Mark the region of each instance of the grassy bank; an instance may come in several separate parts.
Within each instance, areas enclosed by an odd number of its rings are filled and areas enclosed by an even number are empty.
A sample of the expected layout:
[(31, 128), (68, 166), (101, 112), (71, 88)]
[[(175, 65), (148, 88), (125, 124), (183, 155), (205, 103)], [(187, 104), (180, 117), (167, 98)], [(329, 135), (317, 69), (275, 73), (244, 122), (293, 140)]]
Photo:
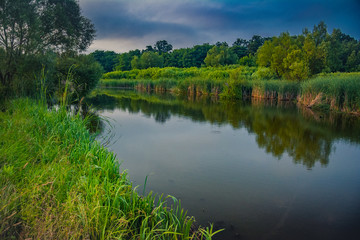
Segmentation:
[(313, 79), (305, 81), (301, 84), (301, 93), (299, 96), (299, 102), (304, 105), (309, 107), (316, 108), (325, 109), (330, 109), (338, 111), (356, 113), (360, 113), (360, 73), (336, 73), (332, 74), (326, 75), (321, 75)]
[(107, 87), (122, 87), (139, 89), (144, 90), (167, 91), (172, 91), (190, 95), (211, 95), (220, 96), (224, 98), (237, 99), (251, 98), (274, 99), (281, 101), (297, 101), (304, 106), (326, 110), (332, 110), (345, 112), (360, 113), (360, 73), (342, 73), (322, 74), (310, 79), (299, 82), (295, 81), (289, 81), (282, 79), (277, 79), (269, 69), (265, 68), (260, 68), (240, 66), (233, 66), (214, 68), (190, 68), (186, 69), (172, 68), (153, 68), (141, 70), (122, 71), (111, 72), (104, 75), (100, 85)]
[[(7, 107), (7, 111), (0, 113), (0, 239), (18, 238), (51, 239), (204, 239), (211, 239), (212, 229), (194, 229), (194, 219), (187, 216), (177, 201), (172, 197), (156, 199), (153, 195), (141, 196), (135, 191), (125, 172), (120, 172), (115, 156), (96, 142), (85, 127), (85, 122), (78, 116), (71, 116), (63, 109), (50, 111), (44, 106), (29, 100), (22, 99), (10, 102)], [(166, 207), (166, 202), (172, 202), (171, 208)]]

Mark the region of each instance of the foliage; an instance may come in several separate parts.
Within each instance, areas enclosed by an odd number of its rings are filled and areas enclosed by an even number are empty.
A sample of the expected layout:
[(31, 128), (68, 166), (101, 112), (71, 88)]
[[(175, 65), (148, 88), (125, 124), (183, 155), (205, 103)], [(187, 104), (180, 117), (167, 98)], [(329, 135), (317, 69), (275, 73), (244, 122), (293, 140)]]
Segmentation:
[[(50, 239), (176, 239), (203, 239), (213, 233), (211, 229), (193, 228), (194, 218), (188, 216), (176, 199), (172, 197), (156, 197), (151, 194), (144, 196), (139, 195), (128, 180), (126, 171), (120, 173), (118, 162), (113, 154), (96, 142), (86, 129), (86, 122), (78, 115), (70, 115), (63, 107), (49, 111), (46, 106), (40, 105), (32, 101), (22, 99), (10, 103), (8, 111), (0, 114), (0, 187), (2, 191), (0, 197), (0, 238), (5, 239), (19, 238)], [(170, 207), (166, 202), (174, 202)]]
[(0, 3), (0, 46), (4, 59), (1, 63), (0, 80), (3, 86), (10, 88), (11, 83), (17, 74), (20, 79), (24, 73), (19, 70), (19, 66), (23, 64), (24, 59), (29, 56), (40, 55), (49, 50), (58, 52), (71, 51), (83, 51), (89, 46), (93, 39), (95, 32), (94, 27), (88, 19), (82, 16), (80, 10), (78, 2), (74, 0), (69, 0), (64, 2), (49, 0), (36, 1), (30, 0), (3, 0)]
[(252, 78), (255, 80), (265, 80), (276, 79), (277, 77), (274, 71), (269, 68), (263, 67), (258, 67), (254, 73), (252, 74)]
[(266, 41), (264, 45), (259, 49), (257, 57), (257, 63), (261, 66), (266, 67), (270, 67), (272, 71), (274, 71), (278, 77), (283, 77), (290, 80), (302, 80), (307, 78), (309, 74), (308, 64), (305, 61), (305, 57), (303, 52), (299, 46), (298, 47), (298, 42), (287, 33), (282, 33), (279, 38), (273, 36), (272, 40)]
[(215, 67), (233, 64), (235, 64), (238, 59), (237, 60), (237, 55), (233, 53), (231, 49), (224, 45), (219, 45), (221, 46), (215, 46), (209, 50), (205, 59), (204, 60), (206, 66), (211, 66)]
[(173, 48), (174, 47), (165, 40), (160, 40), (162, 41), (158, 41), (155, 43), (154, 50), (158, 52), (160, 56), (163, 53), (167, 53), (171, 51)]
[(164, 61), (163, 57), (159, 55), (160, 54), (153, 52), (149, 51), (144, 53), (143, 53), (140, 58), (136, 56), (135, 56), (131, 62), (132, 68), (135, 69), (145, 69), (155, 67), (163, 67), (163, 63)]
[(130, 70), (132, 69), (131, 62), (135, 56), (140, 58), (141, 54), (140, 50), (136, 49), (136, 50), (129, 51), (128, 53), (124, 53), (119, 55), (118, 58), (118, 65), (115, 66), (115, 70), (120, 71), (125, 71)]
[(98, 63), (102, 66), (105, 72), (110, 72), (114, 70), (115, 70), (115, 66), (117, 65), (119, 60), (118, 55), (113, 51), (103, 51), (97, 50), (90, 54), (90, 56), (91, 54)]
[(252, 67), (256, 66), (256, 60), (254, 56), (252, 55), (247, 55), (249, 56), (245, 56), (239, 59), (238, 63), (241, 65), (246, 66)]
[(274, 37), (270, 40), (266, 41), (262, 47), (260, 47), (257, 53), (257, 65), (264, 67), (269, 67), (280, 77), (291, 80), (303, 80), (309, 77), (322, 72), (355, 71), (359, 70), (360, 58), (360, 42), (349, 36), (343, 33), (339, 29), (335, 29), (331, 35), (328, 34), (326, 26), (324, 22), (320, 22), (319, 24), (314, 26), (312, 33), (305, 29), (303, 35), (295, 36), (291, 36), (287, 33), (283, 33), (278, 37)]
[(62, 88), (69, 87), (66, 85), (70, 84), (69, 92), (68, 93), (71, 100), (79, 100), (87, 95), (91, 90), (95, 88), (99, 80), (103, 73), (103, 70), (100, 64), (90, 55), (72, 55), (74, 56), (63, 55), (57, 59), (56, 68), (56, 78), (60, 83), (60, 89), (58, 89), (59, 93), (63, 92)]

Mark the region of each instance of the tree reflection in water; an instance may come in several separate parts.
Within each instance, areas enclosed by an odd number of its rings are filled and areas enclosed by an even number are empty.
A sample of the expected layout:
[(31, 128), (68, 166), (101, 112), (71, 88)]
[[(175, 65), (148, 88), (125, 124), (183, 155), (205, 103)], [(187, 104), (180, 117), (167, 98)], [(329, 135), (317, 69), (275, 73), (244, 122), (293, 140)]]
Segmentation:
[(323, 166), (329, 165), (329, 157), (332, 151), (334, 141), (341, 140), (360, 143), (360, 121), (358, 117), (331, 113), (316, 113), (308, 109), (304, 109), (288, 102), (281, 102), (253, 100), (249, 102), (221, 101), (212, 97), (178, 96), (167, 94), (160, 95), (149, 93), (143, 93), (126, 90), (110, 89), (102, 89), (96, 91), (86, 102), (97, 108), (110, 110), (119, 109), (125, 110), (131, 113), (141, 113), (148, 117), (154, 118), (157, 122), (164, 124), (173, 116), (185, 117), (197, 122), (209, 122), (213, 124), (222, 125), (230, 124), (234, 129), (245, 128), (250, 133), (255, 134), (258, 146), (279, 159), (285, 154), (289, 155), (295, 163), (300, 163), (310, 169), (318, 162)]

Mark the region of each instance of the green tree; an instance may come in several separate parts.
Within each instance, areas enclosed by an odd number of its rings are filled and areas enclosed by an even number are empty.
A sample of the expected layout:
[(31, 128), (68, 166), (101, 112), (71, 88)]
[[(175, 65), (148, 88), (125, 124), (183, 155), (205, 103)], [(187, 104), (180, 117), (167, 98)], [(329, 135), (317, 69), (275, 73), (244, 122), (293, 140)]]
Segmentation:
[(131, 65), (132, 69), (142, 69), (141, 62), (140, 63), (140, 58), (138, 56), (134, 56), (132, 60), (131, 61)]
[(309, 69), (304, 56), (304, 52), (299, 49), (293, 48), (295, 49), (291, 50), (284, 60), (284, 64), (285, 68), (284, 77), (287, 79), (293, 80), (297, 80), (299, 81), (308, 78), (309, 74)]
[(327, 28), (326, 24), (322, 21), (319, 24), (314, 26), (312, 34), (313, 37), (315, 42), (315, 45), (318, 46), (323, 42), (325, 41), (328, 35)]
[[(80, 55), (69, 53), (71, 54), (63, 54), (57, 59), (56, 68), (56, 78), (62, 83), (62, 87), (64, 87), (66, 83), (66, 80), (71, 81), (66, 84), (70, 84), (68, 90), (69, 95), (71, 100), (79, 100), (87, 95), (91, 90), (95, 88), (97, 84), (103, 73), (103, 69), (101, 65), (96, 61), (92, 55)], [(60, 94), (64, 90), (60, 89)]]
[(224, 45), (220, 45), (222, 46), (215, 46), (211, 48), (208, 52), (206, 57), (204, 60), (206, 66), (216, 66), (234, 64), (236, 63), (238, 59), (236, 54), (232, 52), (232, 50), (226, 46)]
[(163, 67), (164, 62), (164, 58), (161, 56), (156, 52), (155, 52), (147, 51), (149, 52), (144, 52), (140, 57), (136, 56), (134, 56), (131, 62), (131, 65), (133, 69), (145, 69), (155, 67)]
[(268, 67), (270, 67), (272, 58), (272, 53), (273, 55), (275, 45), (276, 37), (274, 37), (273, 40), (271, 40), (265, 41), (265, 42), (261, 48), (259, 48), (259, 50), (257, 53), (257, 59), (256, 61), (259, 66)]
[(331, 35), (330, 34), (325, 42), (324, 42), (326, 50), (326, 63), (328, 67), (331, 72), (344, 71), (346, 70), (346, 65), (349, 57), (353, 51), (357, 49), (358, 43), (355, 39), (348, 35), (342, 33), (340, 29), (334, 29)]
[(177, 67), (179, 68), (183, 67), (183, 57), (186, 51), (186, 49), (176, 49), (169, 53), (165, 56), (164, 57), (164, 66), (167, 67)]
[(187, 49), (184, 54), (183, 57), (182, 62), (183, 60), (183, 67), (201, 67), (204, 63), (204, 59), (206, 58), (208, 51), (213, 47), (207, 43), (202, 45), (197, 45), (192, 48)]
[(250, 53), (250, 55), (242, 57), (243, 58), (240, 58), (238, 62), (240, 65), (247, 66), (251, 67), (256, 66), (256, 58), (252, 55)]
[(74, 0), (61, 1), (51, 0), (2, 0), (0, 3), (0, 48), (2, 48), (2, 54), (5, 59), (1, 64), (0, 78), (1, 84), (6, 87), (9, 87), (15, 76), (21, 77), (24, 73), (19, 72), (19, 67), (26, 58), (31, 55), (40, 55), (49, 50), (58, 52), (73, 51), (84, 51), (91, 43), (95, 34), (95, 30), (93, 24), (86, 18), (81, 15), (80, 8), (78, 2)]
[(131, 62), (134, 57), (135, 56), (140, 57), (141, 55), (141, 53), (139, 49), (135, 49), (137, 50), (132, 50), (126, 53), (120, 54), (118, 56), (118, 63), (115, 68), (115, 70), (122, 71), (128, 71), (132, 69), (132, 67)]
[(353, 71), (360, 71), (360, 53), (358, 49), (358, 51), (354, 50), (353, 50), (349, 57), (348, 57), (346, 65), (346, 71), (350, 72)]
[(118, 58), (118, 54), (117, 54), (113, 51), (103, 51), (97, 50), (90, 54), (91, 55), (92, 55), (96, 61), (100, 63), (100, 64), (103, 68), (105, 72), (109, 72), (114, 70), (116, 65), (117, 65), (119, 60)]
[(292, 37), (287, 33), (283, 33), (278, 37), (274, 37), (270, 40), (266, 41), (263, 46), (260, 47), (257, 54), (257, 64), (261, 67), (269, 67), (279, 78), (283, 77), (288, 79), (299, 80), (305, 79), (309, 74), (309, 70), (305, 55), (301, 47), (302, 40), (300, 40), (296, 37)]
[(317, 74), (321, 72), (325, 69), (326, 55), (325, 49), (323, 44), (316, 46), (316, 42), (311, 34), (308, 34), (306, 37), (302, 48), (305, 54), (305, 59), (309, 68), (309, 72), (311, 76), (312, 75)]
[(149, 52), (153, 52), (156, 50), (150, 45), (146, 46), (146, 49), (142, 50), (142, 52), (140, 53)]
[(161, 55), (162, 53), (166, 53), (170, 52), (173, 48), (174, 47), (165, 40), (161, 40), (156, 42), (154, 47), (155, 51), (156, 51)]
[(248, 50), (247, 55), (251, 54), (254, 55), (255, 55), (257, 51), (264, 43), (266, 39), (258, 35), (254, 35), (249, 41), (247, 47)]
[(164, 60), (162, 56), (155, 52), (146, 52), (142, 54), (140, 58), (140, 64), (142, 69), (144, 69), (154, 67), (163, 67)]

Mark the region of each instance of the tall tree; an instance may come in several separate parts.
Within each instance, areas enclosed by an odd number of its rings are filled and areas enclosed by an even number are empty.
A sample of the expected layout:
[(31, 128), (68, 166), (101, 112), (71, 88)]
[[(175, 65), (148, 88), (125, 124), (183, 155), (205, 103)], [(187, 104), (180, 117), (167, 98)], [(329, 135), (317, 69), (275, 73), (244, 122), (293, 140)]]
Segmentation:
[(248, 54), (256, 54), (257, 50), (263, 45), (266, 39), (258, 35), (254, 35), (249, 41), (247, 46), (248, 50)]
[(170, 52), (173, 48), (174, 47), (165, 40), (160, 40), (162, 41), (157, 41), (154, 47), (155, 50), (161, 55), (162, 53), (166, 53)]
[(68, 0), (64, 1), (56, 0), (0, 0), (0, 46), (3, 50), (3, 54), (5, 59), (1, 67), (0, 78), (1, 83), (5, 86), (9, 86), (15, 75), (19, 74), (17, 66), (21, 65), (21, 62), (26, 56), (43, 53), (48, 50), (60, 52), (71, 51), (84, 51), (91, 43), (95, 35), (95, 30), (93, 24), (86, 18), (82, 16), (78, 2), (75, 0)]
[(222, 46), (215, 46), (209, 50), (205, 59), (204, 60), (206, 66), (217, 66), (224, 65), (235, 64), (238, 59), (236, 54), (232, 52), (232, 50), (226, 46), (224, 45), (220, 45)]
[(249, 42), (245, 39), (237, 38), (235, 42), (233, 44), (231, 48), (232, 50), (238, 57), (240, 59), (248, 55), (248, 46)]
[(118, 54), (117, 54), (113, 51), (105, 51), (97, 50), (90, 54), (90, 56), (91, 54), (98, 63), (102, 66), (105, 72), (109, 72), (114, 70), (115, 67), (119, 60), (118, 58)]
[(319, 24), (314, 26), (312, 34), (315, 42), (316, 46), (318, 46), (324, 41), (325, 41), (328, 35), (327, 28), (326, 24), (322, 21)]
[(150, 52), (145, 52), (140, 56), (142, 57), (134, 56), (131, 62), (131, 65), (133, 69), (145, 69), (153, 67), (163, 67), (164, 62), (164, 58), (158, 54), (159, 53), (148, 51)]
[(131, 64), (132, 59), (136, 56), (139, 57), (141, 56), (141, 51), (138, 49), (134, 50), (132, 50), (126, 53), (123, 53), (118, 56), (118, 64), (115, 68), (116, 70), (125, 71), (131, 70), (132, 67)]

